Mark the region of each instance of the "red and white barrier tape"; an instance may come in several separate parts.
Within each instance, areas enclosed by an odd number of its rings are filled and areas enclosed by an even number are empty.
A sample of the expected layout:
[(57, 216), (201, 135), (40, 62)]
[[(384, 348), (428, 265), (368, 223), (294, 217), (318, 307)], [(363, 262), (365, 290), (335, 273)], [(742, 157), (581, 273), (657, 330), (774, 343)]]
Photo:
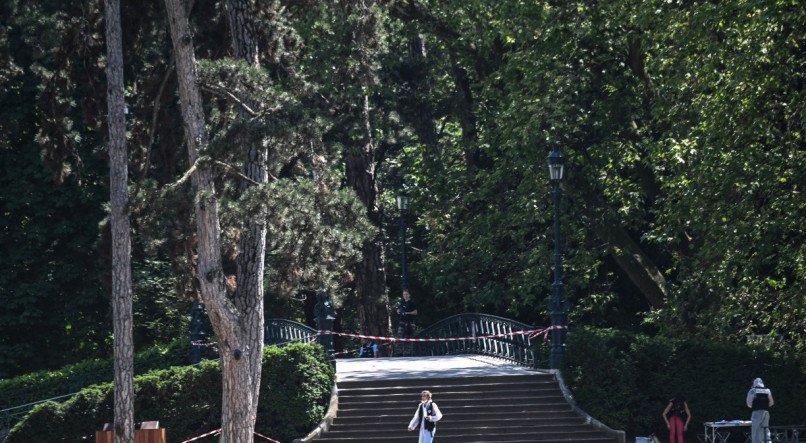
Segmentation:
[[(219, 429), (200, 435), (184, 441), (181, 443), (187, 443), (200, 440), (207, 437), (214, 436), (221, 433), (222, 429), (220, 427)], [(254, 431), (254, 435), (255, 435), (273, 443), (282, 443), (278, 441)]]
[(544, 336), (553, 330), (567, 329), (567, 326), (552, 326), (544, 329), (515, 331), (507, 333), (495, 334), (480, 336), (458, 337), (434, 338), (400, 338), (394, 337), (374, 336), (359, 334), (344, 333), (340, 332), (325, 330), (317, 332), (321, 335), (333, 335), (365, 339), (369, 339), (381, 341), (402, 342), (439, 342), (462, 341), (497, 338), (501, 338), (520, 335), (525, 335), (531, 339), (540, 336)]
[(222, 429), (220, 427), (219, 429), (200, 435), (189, 439), (182, 442), (183, 443), (187, 443), (199, 440), (203, 438), (204, 438), (216, 435), (221, 433)]
[(270, 438), (259, 433), (255, 431), (254, 434), (255, 435), (264, 439), (271, 442), (276, 443), (282, 443), (278, 441)]
[[(526, 336), (530, 339), (534, 339), (541, 336), (547, 341), (549, 331), (556, 330), (567, 329), (567, 326), (552, 326), (542, 329), (515, 331), (507, 333), (495, 334), (480, 336), (457, 337), (435, 338), (404, 338), (345, 333), (327, 330), (316, 331), (318, 333), (305, 339), (310, 342), (315, 342), (317, 335), (334, 335), (346, 337), (393, 342), (437, 342), (468, 341), (473, 340), (501, 338), (520, 335)], [(200, 341), (191, 341), (191, 345), (198, 346), (213, 347), (217, 345), (217, 342), (207, 344)], [(358, 350), (350, 351), (343, 351), (338, 354), (344, 354)]]

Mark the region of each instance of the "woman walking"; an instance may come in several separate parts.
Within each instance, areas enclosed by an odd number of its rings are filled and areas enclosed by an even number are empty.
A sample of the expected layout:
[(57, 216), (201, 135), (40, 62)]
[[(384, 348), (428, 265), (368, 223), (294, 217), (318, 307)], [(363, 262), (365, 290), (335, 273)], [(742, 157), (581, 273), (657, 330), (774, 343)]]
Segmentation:
[(420, 430), (418, 443), (432, 443), (436, 430), (436, 422), (442, 418), (442, 414), (437, 405), (432, 400), (432, 395), (429, 391), (425, 390), (420, 393), (421, 402), (408, 426), (408, 431), (413, 431), (419, 426)]

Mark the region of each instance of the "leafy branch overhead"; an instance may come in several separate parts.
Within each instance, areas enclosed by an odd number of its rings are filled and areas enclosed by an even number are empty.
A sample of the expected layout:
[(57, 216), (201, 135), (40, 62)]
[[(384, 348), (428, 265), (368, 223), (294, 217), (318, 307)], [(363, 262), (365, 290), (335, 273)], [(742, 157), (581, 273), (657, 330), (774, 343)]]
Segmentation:
[[(567, 159), (561, 214), (566, 286), (572, 323), (736, 343), (761, 334), (783, 353), (806, 350), (806, 281), (803, 190), (804, 78), (802, 29), (806, 14), (798, 2), (669, 2), (664, 0), (593, 2), (454, 0), (227, 1), (186, 3), (203, 117), (198, 128), (208, 135), (195, 158), (186, 155), (197, 139), (185, 135), (180, 99), (179, 54), (174, 48), (163, 2), (122, 2), (123, 54), (135, 317), (159, 328), (134, 322), (135, 343), (150, 344), (185, 331), (190, 300), (198, 299), (203, 283), (198, 278), (201, 238), (196, 231), (196, 203), (219, 205), (221, 287), (235, 304), (250, 298), (237, 289), (249, 277), (266, 290), (267, 313), (304, 320), (311, 310), (296, 295), (325, 288), (338, 298), (345, 327), (386, 334), (401, 281), (399, 215), (393, 197), (404, 190), (412, 199), (405, 216), (410, 285), (425, 324), (459, 312), (487, 312), (534, 324), (547, 324), (552, 262), (552, 208), (544, 157), (557, 147)], [(109, 218), (105, 98), (107, 61), (101, 0), (12, 2), (0, 3), (0, 65), (0, 210), (0, 264), (6, 272), (0, 274), (0, 377), (107, 354), (112, 240)], [(261, 276), (243, 274), (262, 255), (267, 266)], [(197, 192), (192, 179), (199, 171), (209, 175), (209, 187)], [(247, 252), (265, 229), (265, 253)], [(44, 355), (40, 349), (67, 349), (59, 355)]]

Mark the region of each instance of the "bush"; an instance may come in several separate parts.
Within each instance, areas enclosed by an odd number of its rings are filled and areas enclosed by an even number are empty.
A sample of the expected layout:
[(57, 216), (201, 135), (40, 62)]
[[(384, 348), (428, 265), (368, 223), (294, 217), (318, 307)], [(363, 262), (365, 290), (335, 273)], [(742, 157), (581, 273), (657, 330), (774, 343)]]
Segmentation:
[[(47, 371), (40, 371), (0, 381), (0, 409), (34, 402), (59, 396), (75, 393), (88, 386), (113, 380), (113, 360), (98, 360), (90, 360), (67, 366), (57, 370)], [(185, 337), (174, 340), (171, 344), (160, 346), (154, 346), (135, 355), (135, 372), (144, 372), (155, 369), (179, 365), (189, 364), (189, 339)]]
[[(256, 431), (279, 440), (289, 440), (306, 434), (316, 426), (323, 416), (335, 378), (334, 372), (320, 346), (307, 344), (294, 344), (283, 348), (269, 347), (265, 351)], [(221, 376), (218, 362), (205, 361), (196, 367), (178, 367), (154, 371), (135, 378), (135, 421), (159, 420), (161, 427), (168, 429), (168, 441), (177, 442), (219, 428), (221, 412)], [(73, 442), (93, 438), (94, 432), (105, 423), (112, 422), (113, 412), (112, 384), (108, 383), (84, 389), (76, 396), (61, 404), (50, 402), (38, 406), (22, 421), (14, 426), (5, 443), (21, 443), (34, 441), (61, 442)]]
[(669, 399), (679, 395), (687, 399), (693, 416), (689, 428), (690, 439), (694, 440), (693, 435), (702, 432), (702, 422), (729, 419), (749, 419), (750, 412), (745, 403), (745, 397), (754, 377), (762, 377), (766, 385), (772, 389), (775, 403), (771, 411), (771, 426), (802, 424), (806, 418), (806, 377), (803, 370), (806, 360), (803, 355), (776, 357), (773, 353), (741, 346), (718, 344), (689, 340), (675, 340), (663, 337), (652, 337), (611, 330), (586, 329), (569, 334), (568, 347), (564, 369), (565, 379), (581, 408), (614, 429), (623, 429), (630, 435), (647, 435), (653, 432), (663, 435), (666, 430), (661, 414)]

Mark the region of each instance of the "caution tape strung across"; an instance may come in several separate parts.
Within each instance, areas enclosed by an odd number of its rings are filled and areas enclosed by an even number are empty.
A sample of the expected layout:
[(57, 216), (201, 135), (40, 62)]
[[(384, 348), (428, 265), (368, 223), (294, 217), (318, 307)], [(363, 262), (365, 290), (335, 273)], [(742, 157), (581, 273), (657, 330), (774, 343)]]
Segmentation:
[(187, 443), (199, 440), (207, 437), (216, 435), (221, 433), (222, 429), (220, 428), (213, 431), (194, 437), (184, 441), (181, 443)]
[[(204, 438), (217, 435), (221, 433), (223, 429), (219, 428), (219, 429), (197, 436), (184, 441), (181, 443), (188, 443), (192, 442), (197, 441)], [(255, 435), (268, 441), (275, 443), (282, 443), (278, 441), (254, 431), (253, 430), (254, 435)]]
[(439, 342), (462, 341), (497, 338), (501, 338), (513, 336), (524, 335), (531, 339), (541, 336), (546, 336), (550, 331), (554, 330), (567, 329), (567, 326), (552, 326), (544, 329), (515, 331), (506, 333), (495, 334), (480, 336), (456, 337), (434, 338), (400, 338), (394, 337), (376, 336), (360, 334), (345, 333), (327, 330), (318, 331), (318, 335), (333, 335), (356, 338), (369, 339), (381, 341), (400, 342)]
[(264, 439), (271, 442), (276, 443), (282, 443), (278, 441), (270, 438), (259, 433), (255, 431), (254, 434), (255, 435)]
[[(534, 339), (542, 336), (545, 341), (550, 331), (555, 330), (567, 329), (568, 327), (563, 324), (558, 326), (552, 326), (542, 329), (516, 331), (505, 333), (478, 336), (456, 337), (432, 338), (403, 338), (346, 333), (328, 330), (320, 330), (314, 335), (304, 338), (303, 340), (311, 342), (315, 341), (316, 337), (320, 335), (333, 335), (346, 337), (377, 340), (377, 341), (400, 342), (443, 342), (464, 341), (501, 338), (516, 336), (525, 336), (530, 339)], [(197, 340), (198, 341), (191, 341), (191, 345), (213, 347), (218, 343), (211, 343), (207, 344)], [(347, 353), (346, 350), (341, 353)]]

